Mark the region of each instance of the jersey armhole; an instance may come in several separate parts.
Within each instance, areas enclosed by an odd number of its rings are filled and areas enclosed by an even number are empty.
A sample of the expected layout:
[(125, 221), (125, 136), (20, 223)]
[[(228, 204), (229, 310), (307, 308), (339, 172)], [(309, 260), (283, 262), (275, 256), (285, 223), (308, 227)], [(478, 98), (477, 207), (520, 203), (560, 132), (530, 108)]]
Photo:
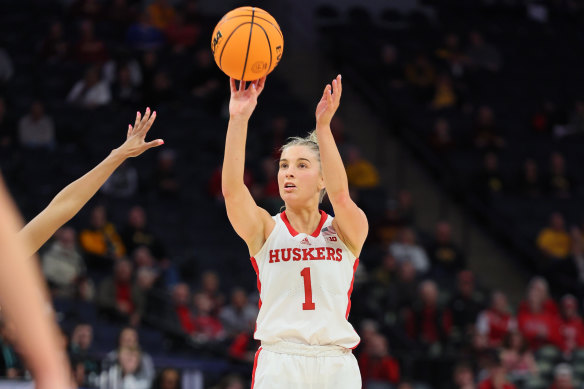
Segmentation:
[(271, 241), (275, 235), (276, 231), (280, 228), (281, 221), (277, 220), (279, 219), (279, 214), (271, 217), (274, 219), (275, 223), (274, 227), (258, 252), (251, 256), (251, 257), (256, 259), (256, 262), (261, 256), (261, 255), (265, 252), (268, 245)]

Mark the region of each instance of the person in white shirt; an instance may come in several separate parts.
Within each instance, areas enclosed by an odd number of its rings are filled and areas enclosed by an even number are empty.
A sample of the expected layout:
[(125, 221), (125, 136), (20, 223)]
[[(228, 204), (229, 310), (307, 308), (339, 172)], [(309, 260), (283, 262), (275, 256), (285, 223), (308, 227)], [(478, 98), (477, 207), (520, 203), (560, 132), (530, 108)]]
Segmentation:
[(18, 138), (21, 145), (27, 148), (53, 148), (55, 145), (55, 132), (53, 120), (49, 116), (45, 114), (44, 105), (39, 101), (34, 101), (31, 105), (30, 112), (20, 119), (18, 127)]
[(111, 92), (109, 86), (105, 81), (101, 80), (98, 69), (94, 67), (88, 69), (83, 80), (78, 81), (74, 86), (67, 97), (67, 101), (72, 104), (85, 108), (93, 108), (109, 104), (111, 100)]
[(424, 249), (420, 246), (416, 244), (416, 238), (412, 229), (408, 228), (403, 228), (399, 235), (398, 241), (393, 243), (389, 247), (389, 251), (399, 263), (408, 261), (412, 263), (418, 274), (424, 274), (430, 269), (430, 263), (428, 257)]

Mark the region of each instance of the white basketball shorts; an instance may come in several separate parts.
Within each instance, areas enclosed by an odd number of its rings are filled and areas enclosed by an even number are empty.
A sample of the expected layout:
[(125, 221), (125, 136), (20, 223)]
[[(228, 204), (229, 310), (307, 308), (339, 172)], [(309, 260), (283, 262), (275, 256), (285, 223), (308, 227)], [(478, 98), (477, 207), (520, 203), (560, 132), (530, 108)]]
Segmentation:
[(360, 371), (352, 350), (337, 346), (311, 346), (286, 342), (280, 342), (273, 344), (263, 344), (256, 353), (254, 364), (251, 389), (361, 389), (362, 385)]

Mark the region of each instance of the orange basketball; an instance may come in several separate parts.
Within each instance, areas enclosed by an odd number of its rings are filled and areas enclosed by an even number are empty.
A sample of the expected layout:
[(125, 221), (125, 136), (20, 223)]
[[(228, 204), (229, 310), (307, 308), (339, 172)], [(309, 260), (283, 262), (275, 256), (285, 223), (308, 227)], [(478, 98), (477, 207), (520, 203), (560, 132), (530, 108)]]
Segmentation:
[(283, 49), (283, 35), (277, 22), (268, 12), (256, 7), (240, 7), (229, 12), (219, 21), (212, 34), (211, 47), (215, 61), (221, 70), (229, 76), (237, 80), (252, 81), (260, 78), (270, 73), (277, 65), (282, 57)]

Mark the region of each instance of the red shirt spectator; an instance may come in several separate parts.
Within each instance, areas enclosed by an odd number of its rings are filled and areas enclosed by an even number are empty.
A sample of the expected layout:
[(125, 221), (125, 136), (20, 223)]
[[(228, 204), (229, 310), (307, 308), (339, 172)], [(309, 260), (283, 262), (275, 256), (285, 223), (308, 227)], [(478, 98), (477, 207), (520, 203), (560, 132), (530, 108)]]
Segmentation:
[(442, 311), (437, 305), (438, 291), (436, 285), (433, 281), (425, 281), (420, 286), (420, 292), (421, 306), (413, 309), (406, 313), (406, 330), (409, 337), (416, 340), (425, 345), (428, 345), (445, 340), (449, 333), (452, 325), (450, 315)]
[(81, 63), (85, 64), (98, 63), (103, 63), (108, 59), (108, 55), (105, 43), (95, 37), (93, 24), (89, 21), (86, 21), (81, 24), (80, 31), (81, 37), (75, 46), (73, 51), (76, 60)]
[(528, 295), (528, 309), (519, 313), (518, 318), (518, 326), (520, 331), (527, 341), (529, 345), (530, 349), (534, 350), (546, 344), (550, 344), (560, 346), (561, 342), (561, 338), (559, 330), (559, 323), (558, 316), (544, 310), (543, 301), (539, 292), (535, 289), (531, 289)]
[(493, 293), (490, 307), (479, 314), (477, 321), (477, 331), (482, 335), (487, 336), (488, 347), (496, 348), (500, 346), (503, 340), (508, 333), (516, 328), (517, 324), (515, 319), (509, 312), (507, 297), (501, 292), (497, 291)]
[(188, 285), (183, 283), (179, 283), (174, 286), (172, 292), (172, 297), (174, 308), (174, 313), (181, 329), (187, 334), (192, 334), (195, 332), (196, 328), (191, 309), (189, 308), (190, 296), (190, 291)]
[(561, 349), (565, 352), (571, 352), (575, 349), (584, 347), (584, 324), (581, 317), (578, 315), (577, 308), (577, 302), (576, 298), (570, 295), (562, 297), (561, 304), (560, 326), (559, 330), (561, 337)]
[(364, 385), (370, 380), (390, 383), (395, 385), (399, 383), (400, 377), (400, 370), (398, 362), (388, 354), (387, 340), (377, 333), (368, 341), (366, 350), (359, 355), (358, 362), (360, 368), (362, 379)]
[(210, 313), (213, 311), (214, 305), (210, 297), (204, 293), (197, 293), (194, 297), (194, 303), (196, 310), (196, 314), (194, 321), (197, 336), (204, 340), (217, 340), (224, 337), (224, 333), (222, 324), (218, 318)]

